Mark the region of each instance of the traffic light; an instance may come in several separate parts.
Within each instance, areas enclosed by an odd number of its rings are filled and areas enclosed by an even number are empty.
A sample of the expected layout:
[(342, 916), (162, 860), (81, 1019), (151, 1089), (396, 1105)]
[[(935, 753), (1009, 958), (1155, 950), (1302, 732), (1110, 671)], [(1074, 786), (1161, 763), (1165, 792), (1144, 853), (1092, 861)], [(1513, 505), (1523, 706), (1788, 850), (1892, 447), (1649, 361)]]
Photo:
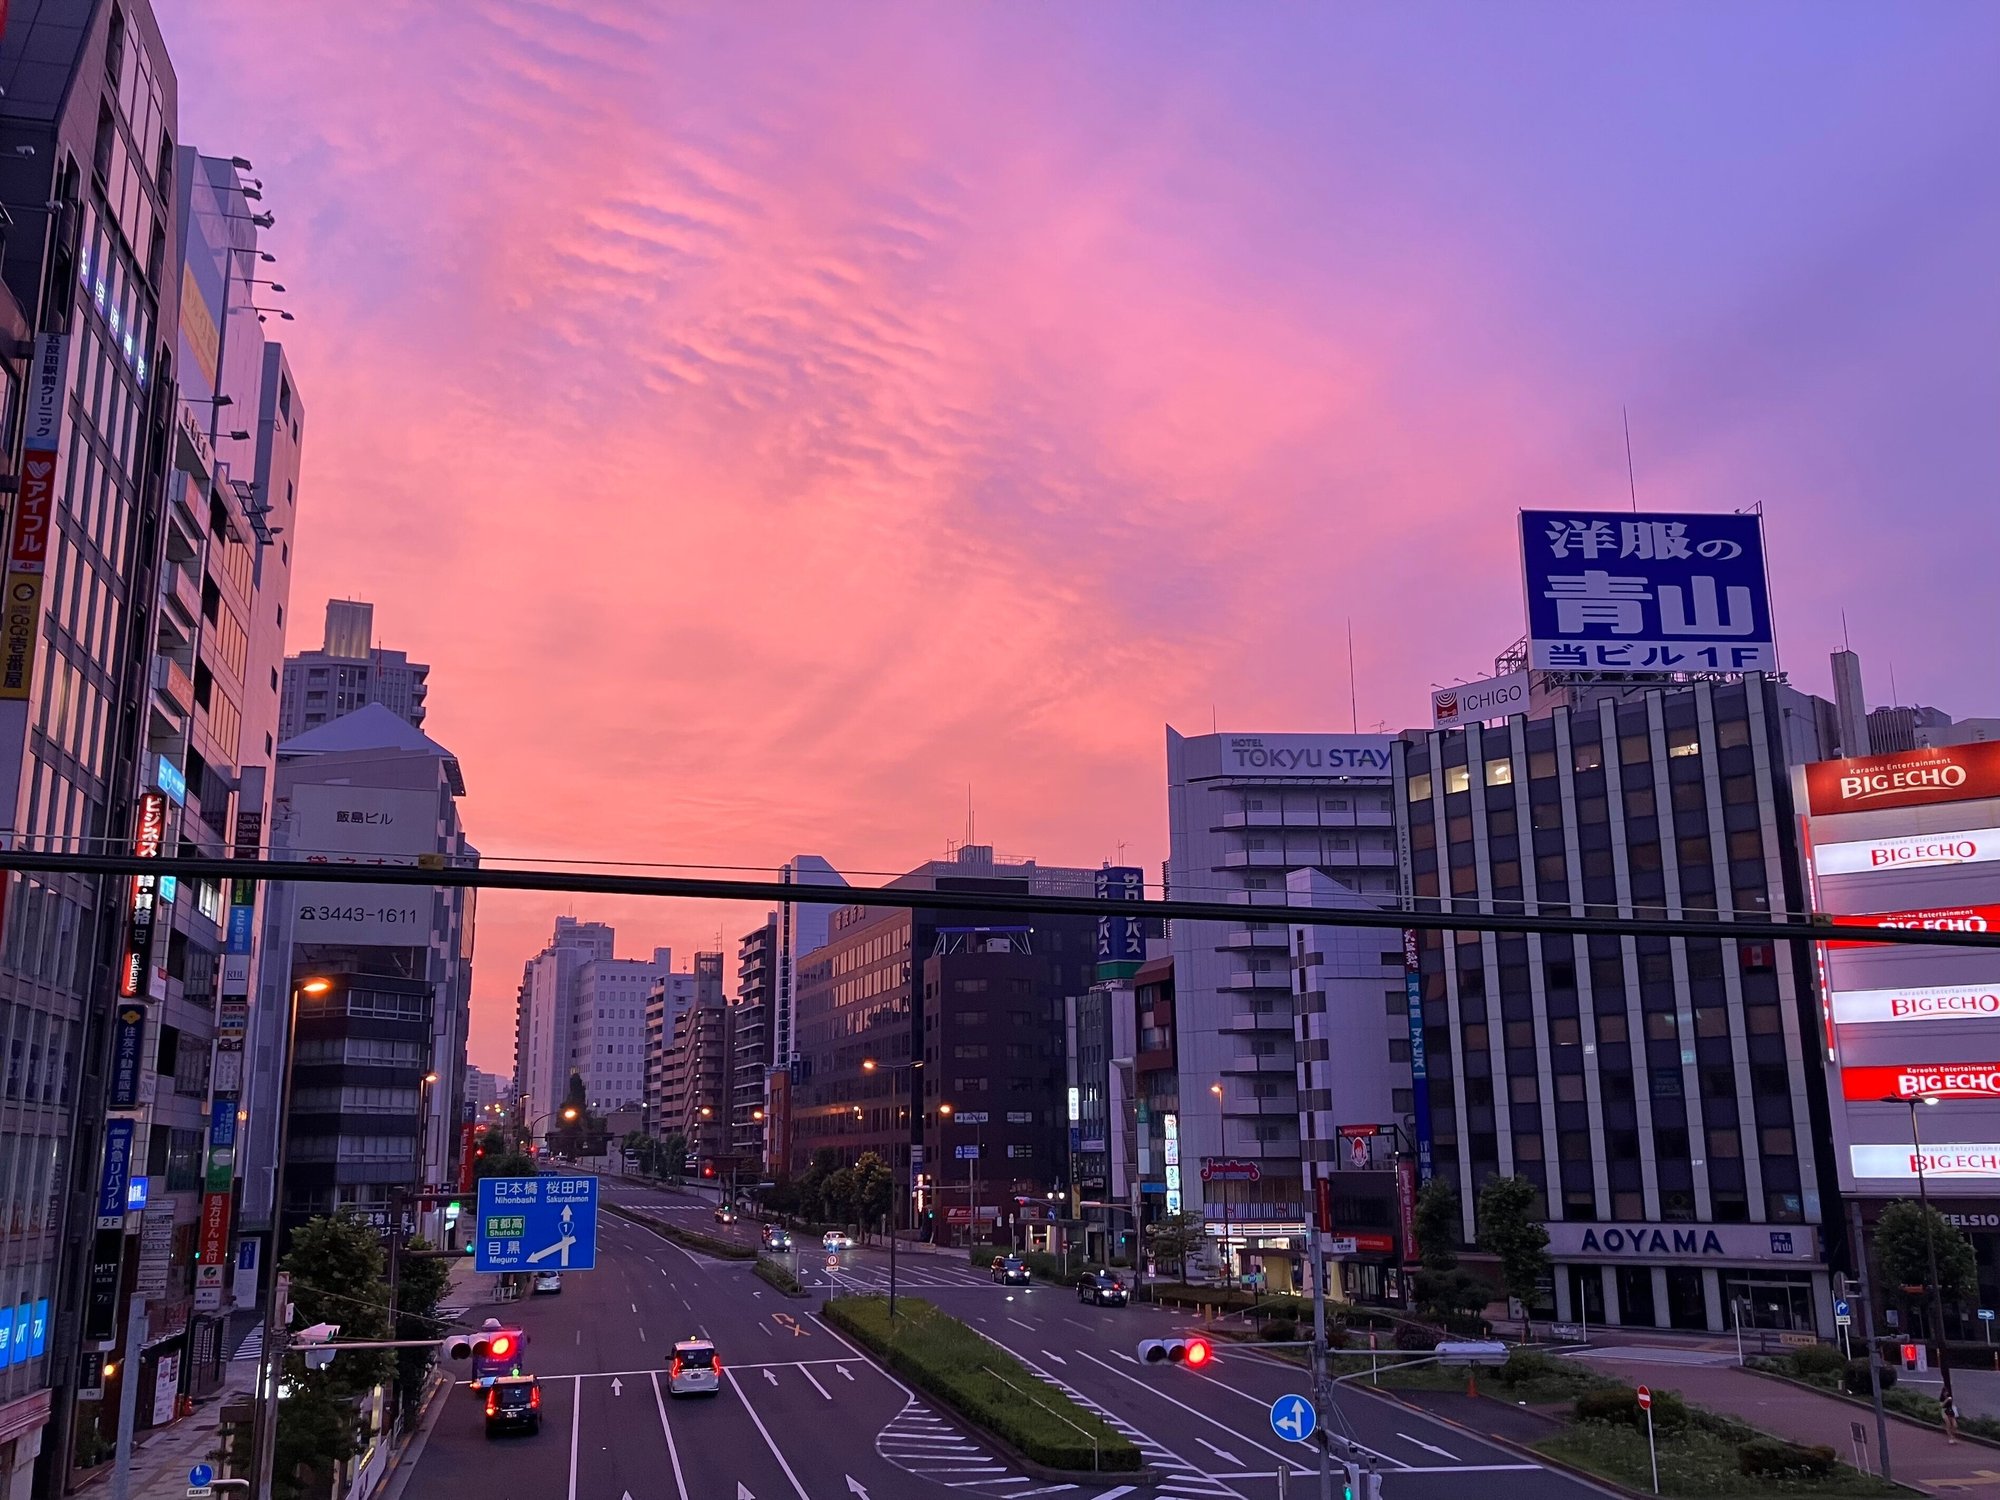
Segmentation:
[(1191, 1368), (1202, 1368), (1212, 1359), (1212, 1347), (1207, 1339), (1196, 1337), (1164, 1340), (1152, 1339), (1140, 1341), (1137, 1347), (1139, 1362), (1143, 1364), (1169, 1363), (1184, 1364)]
[(1343, 1500), (1382, 1500), (1382, 1479), (1379, 1473), (1363, 1469), (1358, 1462), (1349, 1461), (1344, 1464), (1345, 1474), (1343, 1489)]
[(702, 1167), (702, 1177), (712, 1179), (716, 1175), (713, 1163), (704, 1163)]
[(322, 1369), (335, 1357), (337, 1350), (329, 1345), (340, 1330), (340, 1325), (320, 1323), (301, 1330), (291, 1338), (293, 1345), (301, 1350), (306, 1367), (310, 1370)]
[(440, 1348), (445, 1359), (452, 1364), (461, 1364), (474, 1359), (508, 1359), (517, 1354), (523, 1342), (521, 1330), (495, 1327), (470, 1335), (461, 1334), (449, 1336), (441, 1341)]

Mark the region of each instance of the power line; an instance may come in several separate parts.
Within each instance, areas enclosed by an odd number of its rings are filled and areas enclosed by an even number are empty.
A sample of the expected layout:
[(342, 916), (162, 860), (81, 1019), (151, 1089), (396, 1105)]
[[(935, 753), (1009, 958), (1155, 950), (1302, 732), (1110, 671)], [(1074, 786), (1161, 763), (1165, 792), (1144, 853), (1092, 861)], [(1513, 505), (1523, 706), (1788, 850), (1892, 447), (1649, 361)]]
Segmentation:
[(1831, 925), (1824, 921), (1677, 915), (1662, 907), (1657, 916), (1474, 912), (1449, 909), (1439, 898), (1424, 898), (1424, 909), (1326, 907), (1171, 899), (1130, 901), (1108, 896), (1067, 896), (1016, 891), (834, 886), (692, 877), (648, 876), (482, 866), (336, 864), (289, 860), (42, 853), (0, 849), (0, 869), (32, 874), (147, 875), (197, 879), (566, 893), (596, 895), (985, 913), (1203, 921), (1242, 925), (1254, 920), (1366, 929), (1734, 939), (1741, 941), (1846, 941), (1905, 946), (2000, 949), (2000, 934)]

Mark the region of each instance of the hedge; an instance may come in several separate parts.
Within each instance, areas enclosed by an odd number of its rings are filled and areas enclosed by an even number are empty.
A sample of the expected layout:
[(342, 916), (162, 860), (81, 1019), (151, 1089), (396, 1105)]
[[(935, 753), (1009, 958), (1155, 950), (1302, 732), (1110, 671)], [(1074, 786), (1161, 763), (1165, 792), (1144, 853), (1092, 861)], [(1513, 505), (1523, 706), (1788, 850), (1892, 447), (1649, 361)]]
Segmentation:
[(659, 1220), (617, 1204), (606, 1202), (601, 1205), (606, 1211), (648, 1228), (679, 1245), (714, 1257), (735, 1260), (753, 1260), (759, 1258), (759, 1251), (753, 1247), (721, 1239)]
[(1097, 1416), (1038, 1379), (1007, 1352), (921, 1298), (898, 1297), (898, 1317), (891, 1323), (883, 1296), (833, 1298), (824, 1305), (825, 1319), (874, 1352), (894, 1372), (1042, 1466), (1068, 1471), (1137, 1472), (1143, 1465), (1139, 1448)]
[(803, 1297), (808, 1295), (800, 1286), (795, 1276), (790, 1269), (780, 1262), (760, 1256), (753, 1270), (755, 1275), (786, 1295), (796, 1297)]

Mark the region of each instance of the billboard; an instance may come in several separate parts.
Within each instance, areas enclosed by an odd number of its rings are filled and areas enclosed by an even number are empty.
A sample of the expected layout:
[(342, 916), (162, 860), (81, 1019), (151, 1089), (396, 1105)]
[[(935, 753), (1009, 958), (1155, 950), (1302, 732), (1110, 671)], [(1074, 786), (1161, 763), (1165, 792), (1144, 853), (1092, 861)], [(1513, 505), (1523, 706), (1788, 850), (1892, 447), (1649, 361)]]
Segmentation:
[[(1861, 914), (1833, 914), (1828, 919), (1832, 925), (1863, 928), (1983, 933), (2000, 931), (2000, 904), (1924, 908)], [(1875, 945), (1851, 939), (1830, 941), (1826, 946), (1838, 949), (1873, 949)]]
[(0, 607), (0, 699), (26, 700), (30, 696), (41, 617), (43, 579), (57, 502), (56, 489), (67, 367), (67, 336), (59, 334), (37, 335), (26, 403), (26, 430), (23, 440), (22, 469), (11, 522), (4, 578), (4, 605)]
[[(1097, 921), (1097, 962), (1100, 978), (1129, 974), (1146, 960), (1145, 926), (1140, 920), (1102, 914)], [(1106, 866), (1093, 873), (1096, 898), (1138, 901), (1144, 898), (1144, 872), (1141, 868)]]
[(1760, 518), (1754, 514), (1577, 512), (1522, 511), (1521, 532), (1530, 658), (1533, 669), (1658, 673), (1770, 671), (1777, 667)]
[(1809, 810), (1816, 816), (2000, 797), (2000, 741), (1955, 746), (1927, 747), (1887, 755), (1813, 763), (1806, 768), (1805, 778)]
[[(304, 783), (291, 791), (294, 849), (309, 863), (416, 865), (420, 855), (435, 854), (440, 847), (438, 792)], [(426, 887), (302, 883), (297, 884), (293, 934), (295, 942), (375, 946), (420, 946), (429, 942), (434, 898)]]
[(1814, 867), (1820, 876), (1873, 873), (1889, 870), (1990, 863), (2000, 859), (2000, 827), (1981, 827), (1895, 837), (1882, 837), (1818, 844), (1814, 854)]
[(1855, 1101), (1876, 1102), (1917, 1098), (1956, 1099), (2000, 1099), (2000, 1060), (1965, 1063), (1844, 1067), (1840, 1078), (1844, 1098)]
[(1493, 678), (1433, 690), (1434, 729), (1454, 728), (1527, 711), (1529, 704), (1530, 680), (1528, 672), (1520, 671)]

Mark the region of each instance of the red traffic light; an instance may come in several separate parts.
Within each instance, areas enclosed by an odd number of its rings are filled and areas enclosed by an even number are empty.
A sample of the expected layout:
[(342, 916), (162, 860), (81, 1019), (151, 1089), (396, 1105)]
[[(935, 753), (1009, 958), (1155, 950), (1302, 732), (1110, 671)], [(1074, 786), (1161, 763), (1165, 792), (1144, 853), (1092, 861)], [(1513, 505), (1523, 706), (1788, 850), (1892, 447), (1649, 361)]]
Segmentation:
[(1205, 1339), (1195, 1338), (1186, 1342), (1185, 1361), (1189, 1367), (1199, 1367), (1207, 1363), (1211, 1356), (1211, 1347)]
[(715, 1174), (715, 1170), (712, 1164), (704, 1164), (702, 1171), (702, 1175), (706, 1178), (712, 1178)]
[(513, 1339), (507, 1334), (499, 1334), (492, 1339), (489, 1348), (491, 1354), (496, 1357), (505, 1357), (513, 1351), (514, 1343)]

